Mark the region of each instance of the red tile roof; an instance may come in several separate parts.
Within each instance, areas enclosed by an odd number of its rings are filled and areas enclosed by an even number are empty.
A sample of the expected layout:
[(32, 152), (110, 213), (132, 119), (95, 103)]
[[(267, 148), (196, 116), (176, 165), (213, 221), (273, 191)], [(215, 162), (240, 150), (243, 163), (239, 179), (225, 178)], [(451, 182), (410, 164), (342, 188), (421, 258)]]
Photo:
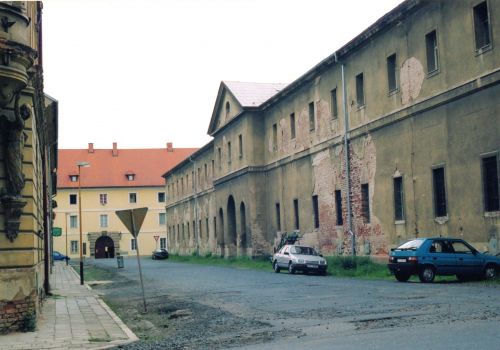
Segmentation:
[[(70, 182), (70, 175), (78, 174), (77, 162), (89, 162), (89, 167), (81, 167), (81, 187), (128, 187), (151, 186), (164, 186), (166, 180), (161, 176), (163, 174), (197, 150), (197, 148), (173, 148), (171, 152), (165, 149), (117, 149), (119, 155), (113, 156), (113, 149), (93, 149), (93, 153), (86, 149), (60, 149), (58, 153), (57, 188), (78, 188), (78, 182)], [(129, 181), (125, 175), (130, 173), (135, 174), (134, 180)]]

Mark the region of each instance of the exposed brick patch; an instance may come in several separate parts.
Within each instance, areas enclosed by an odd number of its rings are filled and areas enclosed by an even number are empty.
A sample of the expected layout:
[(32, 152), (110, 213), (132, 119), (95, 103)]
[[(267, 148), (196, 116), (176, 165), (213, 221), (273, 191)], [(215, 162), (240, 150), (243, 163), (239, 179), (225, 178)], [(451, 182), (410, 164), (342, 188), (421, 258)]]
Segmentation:
[(16, 331), (20, 329), (20, 326), (24, 318), (30, 313), (34, 313), (36, 309), (36, 299), (32, 294), (22, 299), (9, 301), (4, 300), (0, 301), (0, 334), (4, 334), (10, 332)]

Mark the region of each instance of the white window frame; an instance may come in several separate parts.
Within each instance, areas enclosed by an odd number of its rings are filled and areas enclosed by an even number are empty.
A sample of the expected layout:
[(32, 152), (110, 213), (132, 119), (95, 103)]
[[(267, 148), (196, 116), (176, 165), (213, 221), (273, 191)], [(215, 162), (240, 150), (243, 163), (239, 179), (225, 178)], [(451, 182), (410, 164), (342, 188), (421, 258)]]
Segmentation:
[(78, 228), (78, 216), (76, 215), (71, 215), (69, 216), (70, 220), (70, 228)]
[(136, 238), (132, 238), (130, 242), (131, 251), (136, 251), (137, 249), (137, 242)]
[(100, 214), (99, 220), (99, 224), (101, 228), (107, 228), (109, 225), (109, 219), (107, 214)]
[[(158, 219), (159, 225), (163, 226), (166, 225), (166, 214), (165, 212), (161, 212), (160, 214), (159, 212), (159, 216)], [(163, 219), (163, 224), (162, 222)]]
[[(138, 200), (138, 197), (136, 192), (130, 192), (129, 195), (129, 203), (132, 204), (137, 204)], [(132, 199), (131, 196), (134, 195), (135, 197), (135, 201), (133, 202), (130, 200)]]
[(76, 254), (80, 251), (78, 249), (79, 247), (79, 242), (76, 240), (71, 240), (70, 243), (70, 251), (72, 254)]

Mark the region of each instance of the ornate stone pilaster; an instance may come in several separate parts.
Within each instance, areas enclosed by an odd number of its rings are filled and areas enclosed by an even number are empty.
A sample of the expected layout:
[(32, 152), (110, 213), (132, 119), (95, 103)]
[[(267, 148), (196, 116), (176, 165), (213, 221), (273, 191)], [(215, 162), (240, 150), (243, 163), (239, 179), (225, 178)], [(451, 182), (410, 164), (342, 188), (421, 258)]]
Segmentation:
[(1, 200), (4, 210), (6, 235), (8, 239), (12, 242), (17, 237), (20, 227), (21, 222), (20, 218), (22, 213), (22, 210), (27, 203), (25, 200), (19, 197), (7, 196), (2, 196)]

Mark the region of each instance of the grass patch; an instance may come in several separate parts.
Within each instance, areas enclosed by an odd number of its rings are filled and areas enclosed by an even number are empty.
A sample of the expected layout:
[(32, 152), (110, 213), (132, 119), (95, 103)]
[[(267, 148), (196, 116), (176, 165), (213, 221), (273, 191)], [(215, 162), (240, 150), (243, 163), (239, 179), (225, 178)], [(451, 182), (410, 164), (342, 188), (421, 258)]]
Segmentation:
[(390, 279), (394, 278), (390, 273), (386, 265), (387, 264), (374, 263), (369, 257), (337, 256), (332, 256), (330, 257), (325, 257), (328, 263), (328, 275), (343, 277), (352, 277), (368, 279)]
[(202, 265), (217, 266), (222, 266), (238, 268), (251, 269), (257, 270), (272, 271), (272, 266), (271, 266), (269, 258), (255, 258), (247, 257), (227, 258), (216, 256), (209, 254), (205, 256), (199, 256), (195, 254), (188, 256), (182, 256), (173, 254), (169, 256), (169, 260), (175, 262), (189, 263)]
[[(353, 277), (371, 279), (389, 279), (394, 278), (390, 273), (386, 265), (374, 262), (368, 257), (335, 256), (333, 257), (324, 257), (328, 262), (328, 275), (344, 277)], [(272, 267), (269, 258), (252, 258), (248, 257), (226, 258), (210, 255), (203, 256), (192, 255), (186, 256), (174, 255), (170, 255), (169, 260), (176, 262), (188, 263), (204, 265), (233, 267), (266, 271), (272, 271)]]
[[(113, 280), (114, 273), (105, 269), (100, 268), (93, 266), (88, 265), (84, 265), (84, 281), (94, 281)], [(80, 270), (79, 264), (70, 264), (71, 266), (76, 272), (79, 276)]]
[(112, 340), (109, 337), (105, 338), (94, 337), (90, 337), (89, 340), (89, 342), (109, 342)]

